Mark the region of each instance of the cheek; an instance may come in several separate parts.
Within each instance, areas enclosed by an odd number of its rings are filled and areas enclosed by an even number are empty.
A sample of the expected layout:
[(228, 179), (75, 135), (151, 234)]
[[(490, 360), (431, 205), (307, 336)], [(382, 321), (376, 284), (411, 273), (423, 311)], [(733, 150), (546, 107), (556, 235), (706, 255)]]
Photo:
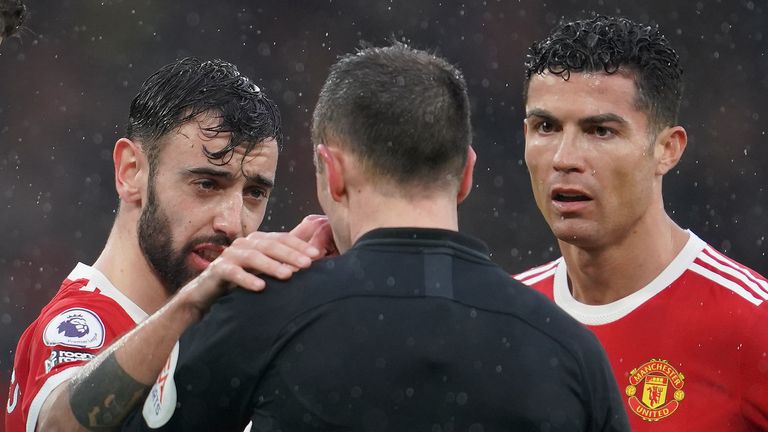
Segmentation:
[(549, 171), (545, 168), (550, 165), (545, 162), (546, 155), (541, 148), (537, 148), (527, 148), (525, 154), (525, 163), (530, 176), (531, 184), (534, 194), (537, 194), (546, 187), (546, 176)]
[(253, 232), (258, 231), (265, 217), (267, 209), (267, 200), (264, 200), (261, 204), (253, 208), (244, 210), (243, 219), (243, 235), (247, 235)]
[(642, 208), (646, 207), (653, 193), (653, 186), (651, 182), (652, 174), (649, 174), (644, 164), (641, 163), (624, 169), (618, 169), (614, 171), (608, 186), (612, 191), (607, 195), (615, 201), (615, 206), (619, 207), (617, 211), (635, 211), (633, 209)]

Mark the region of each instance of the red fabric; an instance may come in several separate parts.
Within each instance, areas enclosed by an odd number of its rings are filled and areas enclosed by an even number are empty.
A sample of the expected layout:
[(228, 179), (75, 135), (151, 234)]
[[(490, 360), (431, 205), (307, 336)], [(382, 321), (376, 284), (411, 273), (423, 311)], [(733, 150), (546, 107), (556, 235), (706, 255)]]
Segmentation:
[[(623, 317), (606, 324), (588, 326), (597, 336), (606, 350), (629, 414), (632, 430), (637, 432), (720, 431), (738, 432), (768, 429), (768, 304), (763, 298), (765, 278), (705, 247), (682, 275), (660, 292)], [(554, 273), (538, 281), (537, 275), (542, 276), (554, 267), (552, 263), (515, 277), (528, 282), (536, 289), (553, 300)], [(741, 289), (751, 295), (752, 303), (736, 292)], [(631, 377), (635, 369), (635, 382), (640, 374), (645, 376), (632, 387)], [(656, 360), (647, 369), (643, 371), (640, 367)], [(722, 265), (711, 265), (713, 257)], [(660, 367), (659, 361), (672, 367)], [(673, 378), (682, 378), (682, 382), (673, 382)]]
[[(10, 385), (5, 424), (6, 432), (20, 432), (26, 430), (26, 424), (31, 405), (35, 397), (49, 378), (67, 369), (82, 365), (88, 358), (102, 350), (118, 337), (133, 328), (136, 324), (120, 305), (112, 299), (100, 293), (98, 289), (94, 291), (80, 290), (89, 283), (87, 279), (65, 280), (54, 298), (44, 307), (39, 316), (24, 332), (17, 346), (14, 361), (14, 381)], [(56, 327), (63, 317), (59, 315), (73, 308), (71, 315), (91, 313), (103, 324), (103, 343), (97, 347), (80, 347), (57, 344), (48, 347), (44, 341), (44, 331), (50, 322), (54, 332), (60, 333)], [(57, 351), (55, 357), (51, 358), (53, 351)], [(92, 328), (90, 333), (94, 333), (98, 330)], [(46, 360), (49, 368), (46, 372)]]

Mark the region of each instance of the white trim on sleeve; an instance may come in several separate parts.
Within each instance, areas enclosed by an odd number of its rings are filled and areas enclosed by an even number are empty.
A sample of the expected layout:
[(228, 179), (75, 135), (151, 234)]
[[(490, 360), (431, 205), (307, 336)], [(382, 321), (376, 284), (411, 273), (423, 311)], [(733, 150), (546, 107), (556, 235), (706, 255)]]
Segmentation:
[(72, 366), (56, 374), (49, 377), (37, 393), (31, 403), (30, 406), (26, 424), (26, 432), (35, 432), (35, 430), (39, 414), (44, 403), (52, 391), (61, 384), (73, 377), (79, 370), (83, 366)]

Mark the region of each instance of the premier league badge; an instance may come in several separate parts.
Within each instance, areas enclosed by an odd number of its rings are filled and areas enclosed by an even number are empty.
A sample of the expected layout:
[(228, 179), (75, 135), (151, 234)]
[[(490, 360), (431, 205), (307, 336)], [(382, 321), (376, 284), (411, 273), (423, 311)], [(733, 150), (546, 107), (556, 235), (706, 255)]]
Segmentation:
[(100, 348), (104, 342), (104, 326), (100, 318), (90, 310), (78, 308), (73, 308), (59, 314), (47, 324), (43, 336), (44, 343), (48, 346), (54, 346), (58, 345), (82, 348)]

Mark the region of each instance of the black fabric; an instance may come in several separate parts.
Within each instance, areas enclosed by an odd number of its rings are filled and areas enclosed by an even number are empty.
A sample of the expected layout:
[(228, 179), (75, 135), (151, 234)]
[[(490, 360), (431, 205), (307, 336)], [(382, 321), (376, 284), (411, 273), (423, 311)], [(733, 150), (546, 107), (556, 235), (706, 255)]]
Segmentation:
[[(171, 420), (161, 430), (208, 431), (241, 431), (252, 418), (254, 431), (346, 430), (351, 431), (629, 431), (626, 415), (604, 352), (591, 332), (572, 319), (544, 297), (516, 281), (489, 260), (484, 244), (456, 232), (426, 229), (379, 229), (365, 235), (345, 255), (317, 262), (288, 281), (268, 280), (268, 288), (259, 294), (238, 290), (220, 299), (205, 318), (182, 336), (175, 378), (179, 404)], [(126, 430), (144, 430), (146, 426), (140, 413), (129, 420)]]

